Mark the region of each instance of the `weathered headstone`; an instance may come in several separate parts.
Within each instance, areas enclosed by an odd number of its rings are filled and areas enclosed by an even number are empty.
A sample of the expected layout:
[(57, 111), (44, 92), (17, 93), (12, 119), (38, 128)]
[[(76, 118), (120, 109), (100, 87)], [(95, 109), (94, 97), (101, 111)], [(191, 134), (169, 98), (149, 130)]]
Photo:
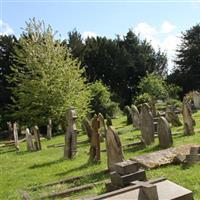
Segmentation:
[(149, 103), (151, 111), (153, 117), (156, 117), (157, 115), (155, 104), (155, 99), (152, 97)]
[(40, 135), (40, 134), (38, 126), (34, 126), (33, 128), (34, 138), (35, 139), (34, 142), (34, 147), (36, 151), (43, 149), (41, 148)]
[(200, 147), (198, 146), (194, 147), (191, 147), (190, 150), (190, 154), (186, 155), (186, 160), (187, 164), (192, 164), (200, 161)]
[(172, 136), (169, 124), (165, 118), (164, 117), (160, 117), (158, 121), (158, 133), (159, 143), (162, 148), (167, 148), (171, 146), (172, 146), (173, 142)]
[(132, 114), (131, 109), (128, 105), (126, 107), (125, 105), (124, 112), (126, 113), (127, 117), (127, 125), (132, 124), (132, 116), (131, 112)]
[(48, 120), (47, 131), (47, 139), (52, 139), (52, 120), (50, 119)]
[(171, 106), (167, 106), (165, 114), (165, 117), (169, 123), (171, 123), (173, 126), (178, 127), (176, 126), (181, 126), (182, 124), (178, 117), (178, 115), (176, 115), (176, 114)]
[(106, 128), (107, 130), (106, 125), (103, 115), (100, 113), (99, 112), (98, 116), (100, 123), (100, 127), (99, 131), (100, 137), (100, 141), (103, 142), (105, 137), (106, 137)]
[(154, 125), (152, 113), (151, 113), (149, 105), (147, 103), (143, 103), (145, 104), (142, 104), (140, 115), (140, 121), (141, 123), (140, 128), (143, 140), (144, 140), (145, 144), (146, 145), (150, 145), (153, 141), (154, 143)]
[(122, 148), (122, 147), (119, 136), (118, 135), (114, 128), (110, 126), (111, 127), (108, 127), (106, 135), (107, 151), (107, 162), (109, 170), (112, 171), (114, 170), (114, 165), (115, 163), (122, 162), (124, 159)]
[(26, 130), (26, 137), (27, 147), (27, 151), (34, 151), (35, 150), (32, 138), (32, 136), (28, 128)]
[(192, 94), (193, 102), (196, 109), (200, 109), (200, 93), (196, 91), (193, 91)]
[(131, 110), (133, 126), (138, 129), (140, 129), (140, 117), (139, 112), (136, 106), (135, 105), (131, 105)]
[(191, 135), (195, 134), (194, 129), (195, 121), (192, 117), (192, 113), (191, 109), (187, 100), (188, 99), (184, 97), (183, 102), (182, 114), (183, 114), (184, 130), (184, 135)]
[(13, 125), (13, 133), (14, 137), (15, 147), (17, 151), (19, 150), (19, 146), (18, 135), (18, 129), (16, 121)]
[(13, 130), (12, 123), (11, 122), (7, 122), (8, 130), (9, 138), (10, 140), (13, 139)]
[(65, 136), (65, 140), (64, 153), (64, 158), (68, 159), (72, 159), (76, 155), (77, 149), (77, 134), (76, 123), (77, 116), (75, 111), (72, 107), (71, 109), (69, 109), (67, 118), (68, 124)]
[(90, 156), (89, 160), (92, 162), (100, 162), (100, 135), (99, 133), (100, 123), (99, 119), (97, 115), (95, 115), (92, 120), (92, 127), (93, 131), (91, 136), (90, 151)]
[(86, 117), (84, 120), (83, 118), (82, 124), (85, 131), (88, 137), (89, 141), (91, 141), (92, 132), (93, 132), (90, 122)]

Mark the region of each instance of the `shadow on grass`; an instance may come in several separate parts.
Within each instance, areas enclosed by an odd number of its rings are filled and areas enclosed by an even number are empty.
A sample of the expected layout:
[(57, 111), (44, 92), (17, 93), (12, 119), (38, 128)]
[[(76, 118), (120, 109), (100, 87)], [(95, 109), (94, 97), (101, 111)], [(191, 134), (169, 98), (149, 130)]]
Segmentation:
[(60, 163), (66, 160), (64, 158), (60, 158), (60, 159), (48, 162), (40, 164), (35, 164), (29, 167), (29, 169), (33, 169), (37, 168), (46, 167), (56, 164)]
[(143, 145), (138, 145), (136, 146), (132, 146), (123, 148), (123, 151), (126, 152), (134, 152), (142, 150), (146, 149), (145, 148), (145, 146)]
[(69, 170), (65, 172), (58, 173), (55, 175), (59, 176), (66, 175), (72, 172), (79, 171), (80, 169), (80, 171), (89, 167), (91, 167), (96, 165), (99, 163), (94, 163), (88, 162), (80, 166)]
[(16, 149), (11, 149), (9, 150), (3, 150), (5, 151), (0, 150), (0, 155), (3, 154), (14, 152), (16, 152)]

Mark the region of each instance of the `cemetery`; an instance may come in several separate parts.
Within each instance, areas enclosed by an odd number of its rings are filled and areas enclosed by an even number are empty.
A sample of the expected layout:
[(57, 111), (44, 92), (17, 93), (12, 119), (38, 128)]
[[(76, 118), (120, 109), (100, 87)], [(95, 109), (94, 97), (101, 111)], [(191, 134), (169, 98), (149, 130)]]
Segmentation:
[(28, 20), (25, 27), (20, 35), (8, 34), (0, 34), (0, 200), (13, 199), (34, 200), (45, 199), (124, 200), (189, 200), (200, 199), (200, 84), (199, 80), (200, 52), (200, 23), (182, 33), (180, 43), (176, 50), (172, 72), (168, 72), (168, 58), (166, 52), (162, 49), (156, 49), (151, 43), (144, 39), (132, 29), (122, 36), (116, 35), (115, 39), (99, 36), (84, 37), (75, 29), (68, 33), (67, 38), (58, 38), (52, 27), (39, 20), (33, 18)]

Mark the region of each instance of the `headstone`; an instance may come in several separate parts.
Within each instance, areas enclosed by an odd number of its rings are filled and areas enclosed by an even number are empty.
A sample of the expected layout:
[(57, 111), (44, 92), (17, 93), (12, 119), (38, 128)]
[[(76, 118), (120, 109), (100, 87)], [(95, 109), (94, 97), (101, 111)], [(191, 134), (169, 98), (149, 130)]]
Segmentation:
[(165, 118), (164, 117), (160, 117), (158, 121), (158, 133), (159, 143), (160, 147), (164, 148), (168, 148), (172, 146), (173, 142), (172, 136), (169, 124)]
[(28, 128), (26, 130), (26, 137), (27, 147), (27, 151), (34, 151), (35, 150), (32, 138), (32, 136)]
[(107, 150), (107, 162), (109, 170), (112, 171), (114, 170), (114, 167), (115, 163), (122, 162), (124, 159), (122, 148), (122, 147), (119, 136), (118, 135), (114, 128), (111, 126), (109, 126), (107, 130), (106, 136)]
[(99, 119), (97, 115), (95, 115), (92, 120), (92, 130), (94, 131), (92, 131), (90, 147), (90, 156), (89, 160), (96, 163), (100, 162), (100, 135), (99, 133), (100, 123)]
[(144, 140), (145, 144), (146, 145), (150, 145), (153, 141), (154, 143), (154, 125), (152, 113), (151, 113), (149, 105), (147, 103), (143, 103), (145, 104), (142, 104), (142, 106), (140, 114), (140, 121), (141, 123), (140, 128), (143, 140)]
[(184, 130), (184, 135), (191, 135), (195, 134), (194, 129), (195, 121), (192, 117), (192, 112), (188, 102), (186, 98), (184, 96), (183, 103), (182, 114), (183, 114)]
[(34, 147), (36, 151), (43, 149), (41, 148), (40, 135), (40, 134), (38, 126), (34, 126), (33, 128), (34, 138), (35, 139), (34, 142)]
[(156, 117), (157, 116), (155, 104), (155, 99), (152, 97), (149, 103), (151, 111), (153, 117)]
[(102, 142), (104, 142), (104, 138), (106, 137), (106, 128), (107, 130), (106, 125), (103, 115), (100, 113), (99, 112), (98, 116), (100, 123), (100, 130), (99, 128), (100, 140)]
[(52, 139), (52, 120), (50, 119), (48, 120), (47, 131), (47, 139)]
[(131, 108), (133, 126), (138, 129), (140, 129), (140, 117), (139, 112), (136, 106), (134, 105), (132, 105)]
[(90, 122), (86, 117), (84, 120), (83, 118), (82, 124), (88, 137), (89, 141), (91, 141), (92, 133), (93, 132)]
[(72, 107), (68, 112), (67, 119), (68, 123), (66, 124), (68, 125), (67, 128), (65, 136), (65, 140), (64, 153), (64, 158), (68, 159), (72, 159), (76, 155), (77, 149), (77, 134), (76, 123), (77, 116), (75, 111)]
[(190, 150), (190, 154), (186, 155), (186, 160), (187, 164), (192, 164), (200, 161), (200, 147), (198, 146), (194, 147), (191, 147)]
[(177, 127), (182, 125), (181, 121), (179, 119), (177, 114), (176, 116), (176, 114), (171, 106), (167, 106), (165, 114), (165, 117), (169, 123), (170, 123), (174, 126)]
[(9, 139), (12, 140), (13, 138), (13, 130), (12, 123), (11, 122), (7, 122), (8, 130), (9, 135)]
[(132, 116), (131, 112), (132, 114), (131, 109), (128, 105), (126, 106), (125, 106), (124, 110), (127, 116), (127, 125), (133, 124), (132, 123)]
[(13, 133), (14, 137), (15, 147), (17, 151), (19, 150), (19, 146), (18, 135), (18, 129), (16, 121), (13, 125)]
[(192, 96), (195, 108), (198, 109), (200, 109), (200, 93), (196, 91), (195, 90), (192, 94)]

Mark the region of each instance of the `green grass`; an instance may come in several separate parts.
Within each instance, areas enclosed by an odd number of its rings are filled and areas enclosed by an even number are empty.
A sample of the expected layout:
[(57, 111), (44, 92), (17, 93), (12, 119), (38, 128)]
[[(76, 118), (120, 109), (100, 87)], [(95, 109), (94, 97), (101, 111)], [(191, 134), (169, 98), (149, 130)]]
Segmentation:
[[(64, 189), (76, 186), (99, 181), (109, 178), (109, 176), (101, 173), (95, 176), (86, 177), (80, 180), (65, 184), (60, 184), (53, 186), (34, 191), (30, 187), (74, 176), (83, 175), (100, 171), (107, 168), (105, 151), (101, 153), (101, 163), (96, 165), (88, 163), (88, 158), (89, 146), (87, 142), (87, 137), (84, 133), (80, 133), (78, 137), (78, 141), (85, 141), (84, 143), (78, 144), (78, 152), (76, 158), (72, 160), (63, 160), (63, 147), (55, 148), (47, 148), (47, 145), (52, 144), (60, 143), (64, 142), (64, 135), (55, 137), (50, 141), (46, 140), (42, 140), (42, 151), (30, 153), (26, 151), (26, 142), (20, 144), (20, 152), (15, 152), (12, 147), (8, 147), (0, 148), (0, 199), (21, 199), (23, 191), (28, 191), (31, 197), (35, 198), (45, 193), (64, 190)], [(196, 164), (187, 169), (180, 166), (171, 165), (153, 170), (147, 171), (148, 178), (156, 178), (163, 176), (193, 191), (196, 199), (200, 199), (200, 178), (200, 164)], [(113, 120), (113, 125), (119, 133), (122, 144), (132, 143), (134, 141), (139, 141), (133, 136), (141, 133), (137, 130), (133, 131), (132, 126), (126, 126), (126, 116), (121, 116)], [(181, 133), (173, 137), (174, 141), (174, 146), (178, 146), (182, 144), (187, 144), (191, 143), (200, 144), (200, 112), (193, 114), (197, 124), (195, 128), (199, 129), (194, 136), (183, 137), (183, 127), (172, 128), (173, 132), (178, 132)], [(139, 147), (134, 147), (124, 150), (124, 154), (126, 159), (139, 155), (161, 149), (158, 147), (158, 140), (156, 139), (155, 143), (147, 148)], [(105, 192), (104, 185), (100, 185), (91, 190), (84, 191), (80, 193), (71, 195), (71, 198), (75, 198), (78, 196), (99, 194)], [(105, 149), (105, 142), (101, 142), (101, 148)]]

